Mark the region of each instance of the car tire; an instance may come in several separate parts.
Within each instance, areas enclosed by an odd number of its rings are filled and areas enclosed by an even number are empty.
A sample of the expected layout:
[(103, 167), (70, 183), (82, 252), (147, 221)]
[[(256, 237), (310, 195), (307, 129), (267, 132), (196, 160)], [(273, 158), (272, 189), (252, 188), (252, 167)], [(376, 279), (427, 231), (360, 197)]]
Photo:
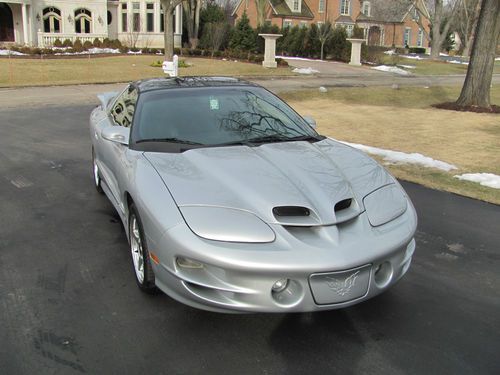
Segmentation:
[(94, 182), (95, 187), (98, 193), (103, 194), (104, 194), (104, 192), (101, 185), (101, 177), (100, 175), (99, 168), (96, 161), (94, 148), (92, 148), (92, 171)]
[(151, 294), (155, 293), (157, 289), (155, 285), (155, 279), (145, 238), (141, 220), (134, 204), (132, 203), (129, 208), (129, 219), (128, 223), (129, 227), (129, 243), (134, 273), (137, 284), (141, 291)]

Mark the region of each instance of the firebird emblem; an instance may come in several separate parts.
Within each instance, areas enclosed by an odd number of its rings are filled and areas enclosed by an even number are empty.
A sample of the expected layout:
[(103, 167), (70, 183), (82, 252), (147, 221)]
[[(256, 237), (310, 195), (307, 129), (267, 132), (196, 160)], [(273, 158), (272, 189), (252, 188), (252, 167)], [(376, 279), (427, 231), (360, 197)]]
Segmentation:
[(357, 271), (349, 276), (343, 281), (332, 277), (326, 277), (328, 287), (341, 296), (344, 296), (349, 293), (352, 288), (355, 284), (357, 278), (360, 272), (361, 271)]

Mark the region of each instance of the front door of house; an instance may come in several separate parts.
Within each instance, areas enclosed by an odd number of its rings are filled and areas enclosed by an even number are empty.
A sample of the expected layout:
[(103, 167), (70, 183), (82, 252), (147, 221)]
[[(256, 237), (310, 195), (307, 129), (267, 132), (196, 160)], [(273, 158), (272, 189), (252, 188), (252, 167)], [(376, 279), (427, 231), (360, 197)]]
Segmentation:
[(381, 35), (381, 31), (379, 27), (377, 26), (373, 26), (369, 28), (368, 45), (372, 45), (376, 46), (381, 45), (380, 40)]
[(0, 42), (15, 42), (14, 36), (14, 32), (13, 17), (12, 12), (9, 6), (4, 3), (0, 3)]

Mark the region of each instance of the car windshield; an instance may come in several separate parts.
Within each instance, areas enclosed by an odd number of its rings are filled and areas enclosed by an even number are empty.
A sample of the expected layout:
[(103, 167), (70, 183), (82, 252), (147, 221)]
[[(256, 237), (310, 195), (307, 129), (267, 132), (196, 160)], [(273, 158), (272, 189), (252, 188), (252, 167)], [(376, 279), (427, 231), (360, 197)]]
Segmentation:
[(240, 86), (231, 87), (215, 87), (173, 89), (152, 91), (141, 94), (132, 129), (132, 143), (139, 148), (151, 149), (152, 146), (145, 143), (155, 143), (157, 148), (164, 148), (157, 143), (166, 143), (178, 148), (187, 149), (195, 147), (218, 146), (243, 144), (248, 145), (256, 145), (264, 143), (298, 140), (314, 141), (322, 139), (303, 119), (281, 100), (266, 90), (258, 87)]

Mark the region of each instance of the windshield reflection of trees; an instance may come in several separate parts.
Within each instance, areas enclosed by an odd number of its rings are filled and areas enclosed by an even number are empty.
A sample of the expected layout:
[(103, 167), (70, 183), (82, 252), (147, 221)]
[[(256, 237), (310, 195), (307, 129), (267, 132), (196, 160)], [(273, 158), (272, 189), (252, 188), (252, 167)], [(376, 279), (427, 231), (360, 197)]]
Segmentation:
[(220, 129), (237, 134), (244, 139), (249, 139), (268, 136), (276, 136), (289, 138), (306, 135), (310, 135), (290, 118), (291, 113), (289, 114), (275, 104), (261, 96), (258, 96), (251, 92), (246, 91), (244, 97), (238, 95), (234, 98), (227, 99), (234, 104), (230, 107), (236, 108), (244, 106), (245, 110), (233, 110), (228, 112), (226, 116), (218, 119)]

